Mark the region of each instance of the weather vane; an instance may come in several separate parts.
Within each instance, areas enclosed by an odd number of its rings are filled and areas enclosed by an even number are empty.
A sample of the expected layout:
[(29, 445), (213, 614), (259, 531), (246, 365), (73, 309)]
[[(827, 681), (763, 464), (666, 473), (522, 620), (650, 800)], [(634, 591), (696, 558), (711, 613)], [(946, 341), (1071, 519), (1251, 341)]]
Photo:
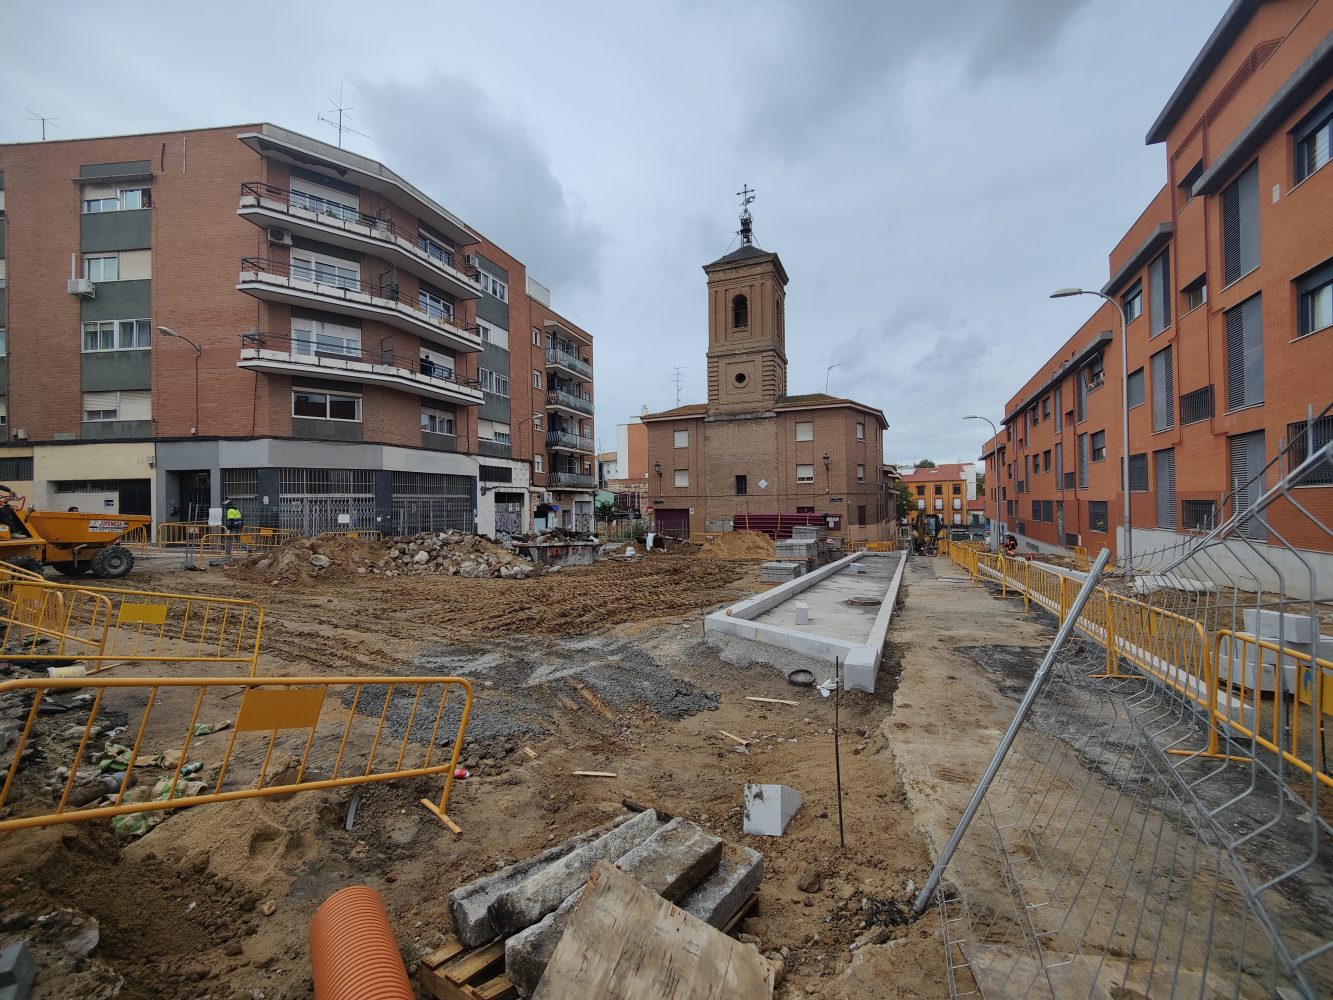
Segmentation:
[(741, 191), (737, 192), (737, 196), (741, 198), (741, 211), (740, 218), (741, 226), (739, 233), (743, 244), (748, 245), (753, 244), (752, 217), (748, 207), (755, 199), (757, 191), (748, 187), (748, 184), (743, 184)]

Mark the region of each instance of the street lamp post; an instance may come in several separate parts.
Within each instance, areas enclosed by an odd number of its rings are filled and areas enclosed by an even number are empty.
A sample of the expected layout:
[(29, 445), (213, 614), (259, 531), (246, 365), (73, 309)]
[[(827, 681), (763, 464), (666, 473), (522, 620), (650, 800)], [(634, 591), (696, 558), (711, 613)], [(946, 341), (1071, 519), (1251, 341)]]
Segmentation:
[(197, 436), (199, 429), (199, 361), (203, 351), (199, 344), (168, 327), (159, 325), (157, 329), (159, 334), (164, 337), (179, 339), (190, 345), (195, 350), (194, 369), (194, 425), (192, 429), (192, 436)]
[(1121, 355), (1122, 437), (1122, 481), (1123, 503), (1122, 507), (1125, 544), (1124, 576), (1127, 583), (1132, 583), (1132, 567), (1133, 559), (1131, 505), (1129, 474), (1130, 442), (1127, 392), (1128, 378), (1127, 345), (1127, 318), (1120, 302), (1101, 291), (1070, 287), (1058, 289), (1050, 294), (1050, 298), (1059, 298), (1086, 295), (1098, 297), (1114, 306), (1121, 319), (1120, 351)]
[(963, 420), (983, 420), (989, 424), (993, 431), (993, 445), (992, 452), (995, 456), (997, 469), (994, 482), (986, 484), (992, 488), (995, 496), (995, 519), (993, 528), (994, 550), (998, 555), (1001, 547), (999, 483), (998, 429), (993, 421), (986, 417), (977, 415), (963, 416)]

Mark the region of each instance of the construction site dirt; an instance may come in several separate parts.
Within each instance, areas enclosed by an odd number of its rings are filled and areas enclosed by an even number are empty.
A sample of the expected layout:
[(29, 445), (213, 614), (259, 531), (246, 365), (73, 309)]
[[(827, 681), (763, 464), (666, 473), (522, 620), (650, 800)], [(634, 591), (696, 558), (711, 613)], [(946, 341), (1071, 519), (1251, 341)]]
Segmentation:
[[(834, 758), (834, 699), (787, 683), (784, 672), (803, 666), (825, 679), (831, 667), (776, 648), (703, 636), (702, 615), (758, 590), (758, 561), (701, 558), (687, 550), (627, 564), (609, 562), (521, 579), (468, 579), (451, 576), (300, 578), (276, 583), (221, 567), (191, 574), (171, 564), (136, 575), (139, 587), (259, 599), (266, 609), (261, 674), (296, 676), (456, 674), (471, 679), (477, 695), (461, 762), (470, 776), (455, 783), (448, 811), (464, 830), (456, 837), (417, 802), (439, 794), (439, 778), (415, 778), (361, 786), (349, 830), (350, 788), (181, 809), (136, 841), (118, 839), (104, 820), (0, 834), (0, 908), (5, 936), (21, 932), (43, 966), (33, 997), (311, 998), (308, 934), (312, 912), (331, 892), (350, 884), (368, 884), (382, 892), (409, 970), (449, 933), (446, 896), (455, 887), (624, 813), (626, 800), (698, 822), (704, 829), (764, 853), (765, 873), (756, 908), (737, 929), (783, 957), (782, 999), (937, 997), (948, 993), (938, 917), (910, 918), (914, 896), (1014, 708), (997, 679), (977, 665), (979, 646), (1031, 646), (1035, 660), (1052, 632), (926, 559), (911, 562), (875, 694), (845, 693), (839, 706), (846, 848), (840, 849)], [(805, 802), (781, 838), (742, 833), (742, 786), (747, 782), (777, 782), (801, 791)], [(88, 953), (68, 945), (95, 920), (99, 942)]]

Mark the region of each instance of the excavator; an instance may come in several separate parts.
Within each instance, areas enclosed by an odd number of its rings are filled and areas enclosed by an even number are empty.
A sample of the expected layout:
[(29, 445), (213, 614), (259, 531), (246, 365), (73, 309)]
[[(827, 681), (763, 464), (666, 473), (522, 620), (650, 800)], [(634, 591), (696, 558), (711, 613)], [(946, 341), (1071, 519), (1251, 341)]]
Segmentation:
[(118, 542), (127, 532), (151, 523), (151, 516), (118, 514), (108, 516), (95, 513), (39, 511), (8, 486), (0, 485), (0, 560), (41, 575), (45, 566), (50, 565), (66, 576), (78, 576), (90, 571), (100, 579), (117, 579), (126, 576), (134, 566), (134, 555)]
[(919, 513), (913, 523), (913, 550), (915, 554), (933, 556), (937, 554), (938, 548), (938, 538), (944, 529), (944, 522), (941, 516), (934, 514)]

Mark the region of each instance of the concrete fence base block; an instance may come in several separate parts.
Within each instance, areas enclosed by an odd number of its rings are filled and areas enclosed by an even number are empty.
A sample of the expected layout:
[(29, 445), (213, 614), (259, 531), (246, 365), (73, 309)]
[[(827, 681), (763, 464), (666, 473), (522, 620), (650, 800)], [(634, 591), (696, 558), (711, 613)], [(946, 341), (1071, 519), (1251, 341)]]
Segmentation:
[(743, 832), (750, 835), (781, 836), (792, 818), (800, 807), (802, 800), (801, 792), (789, 787), (775, 784), (747, 784), (744, 789)]
[(809, 604), (804, 601), (795, 601), (793, 605), (794, 611), (795, 625), (808, 625), (810, 620), (809, 611)]
[(874, 693), (878, 669), (878, 660), (875, 650), (868, 646), (861, 646), (850, 651), (842, 665), (843, 689)]

